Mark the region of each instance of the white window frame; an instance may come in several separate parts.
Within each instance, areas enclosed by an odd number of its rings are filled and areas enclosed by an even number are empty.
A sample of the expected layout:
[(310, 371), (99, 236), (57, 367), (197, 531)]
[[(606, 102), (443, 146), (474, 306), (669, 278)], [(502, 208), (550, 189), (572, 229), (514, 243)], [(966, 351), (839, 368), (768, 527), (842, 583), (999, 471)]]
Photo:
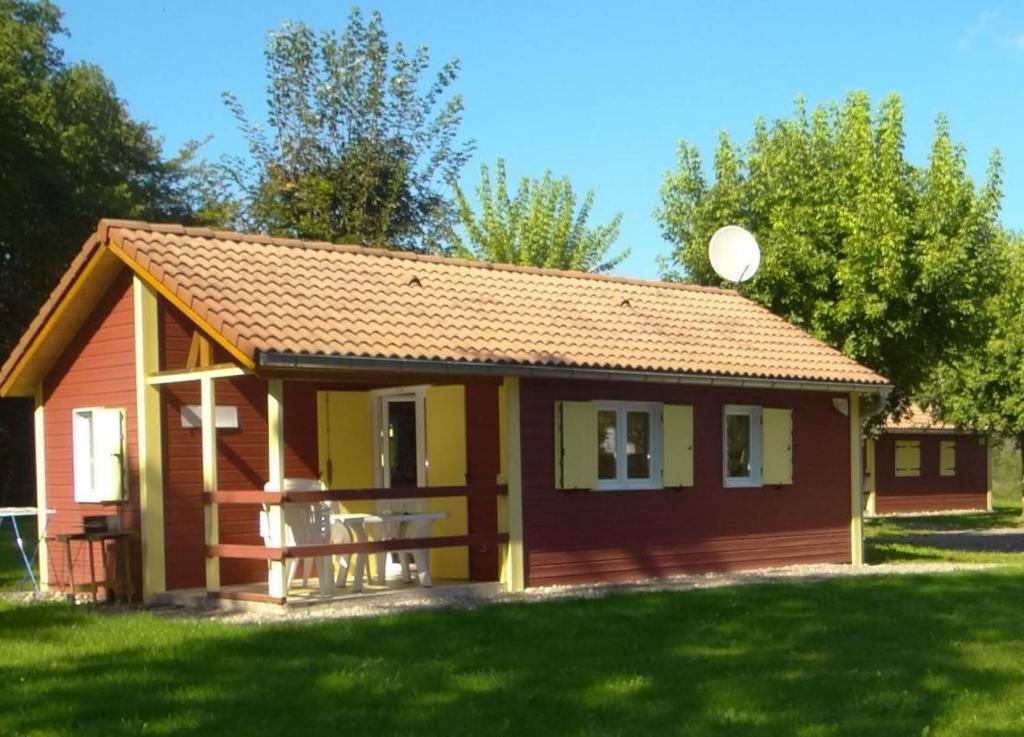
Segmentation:
[(376, 487), (381, 488), (391, 488), (389, 446), (385, 438), (389, 403), (393, 401), (415, 401), (415, 411), (417, 454), (417, 486), (422, 487), (427, 486), (427, 468), (428, 464), (426, 450), (425, 411), (426, 385), (416, 385), (375, 390), (370, 391), (373, 402), (374, 442), (374, 451), (376, 460), (374, 472)]
[[(119, 408), (93, 407), (81, 407), (72, 410), (72, 426), (73, 498), (76, 503), (85, 504), (116, 504), (124, 501), (127, 493), (126, 464), (125, 410)], [(101, 412), (112, 412), (119, 416), (121, 425), (120, 436), (120, 446), (117, 453), (119, 458), (118, 463), (121, 476), (121, 495), (115, 497), (106, 490), (98, 487), (99, 475), (97, 453), (100, 448), (96, 442), (97, 416)]]
[[(598, 479), (596, 489), (602, 491), (627, 490), (651, 490), (663, 488), (661, 456), (662, 446), (662, 403), (619, 401), (596, 401), (596, 412), (607, 411), (616, 412), (616, 477), (612, 479)], [(649, 447), (649, 460), (650, 476), (643, 479), (628, 479), (628, 464), (626, 451), (627, 435), (627, 417), (629, 412), (643, 412), (648, 414), (650, 419)]]
[[(762, 407), (754, 405), (725, 405), (723, 411), (722, 434), (722, 463), (723, 483), (725, 488), (754, 488), (763, 486), (763, 442)], [(730, 476), (728, 465), (728, 416), (748, 416), (750, 420), (750, 435), (749, 439), (750, 457), (749, 463), (750, 469), (750, 476)]]

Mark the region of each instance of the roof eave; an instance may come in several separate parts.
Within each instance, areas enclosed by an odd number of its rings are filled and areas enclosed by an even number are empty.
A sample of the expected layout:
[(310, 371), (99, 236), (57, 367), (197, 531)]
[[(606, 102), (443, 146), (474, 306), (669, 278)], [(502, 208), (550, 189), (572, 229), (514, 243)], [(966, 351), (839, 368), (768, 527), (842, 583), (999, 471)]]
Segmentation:
[(300, 354), (270, 351), (258, 353), (259, 369), (388, 371), (398, 373), (421, 374), (427, 373), (472, 376), (509, 376), (596, 380), (610, 380), (655, 383), (783, 389), (810, 391), (852, 392), (889, 395), (893, 387), (887, 383), (783, 379), (691, 373), (588, 368), (523, 364), (420, 359)]

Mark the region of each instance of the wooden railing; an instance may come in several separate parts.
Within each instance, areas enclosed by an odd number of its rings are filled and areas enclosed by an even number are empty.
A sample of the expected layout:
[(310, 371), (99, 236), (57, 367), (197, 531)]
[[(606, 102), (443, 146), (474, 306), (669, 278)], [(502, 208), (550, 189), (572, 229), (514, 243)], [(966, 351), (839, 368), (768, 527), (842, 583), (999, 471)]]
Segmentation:
[[(273, 561), (294, 558), (311, 558), (330, 555), (362, 554), (435, 548), (494, 545), (508, 542), (508, 534), (496, 532), (469, 532), (463, 535), (410, 538), (281, 547), (270, 547), (254, 544), (214, 544), (206, 546), (206, 556), (233, 559), (252, 559)], [(229, 491), (216, 491), (204, 495), (204, 504), (231, 505), (269, 505), (314, 503), (328, 501), (369, 501), (395, 499), (425, 499), (448, 497), (493, 497), (507, 494), (507, 486), (495, 484), (474, 484), (465, 486), (439, 487), (421, 487), (402, 489), (379, 489), (299, 491), (270, 492), (259, 490)]]

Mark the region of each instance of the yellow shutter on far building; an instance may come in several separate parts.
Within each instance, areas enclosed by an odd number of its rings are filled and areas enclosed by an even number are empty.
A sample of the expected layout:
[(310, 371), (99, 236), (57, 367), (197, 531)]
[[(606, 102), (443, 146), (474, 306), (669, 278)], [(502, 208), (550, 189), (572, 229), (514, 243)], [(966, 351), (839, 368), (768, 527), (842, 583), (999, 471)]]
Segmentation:
[(597, 413), (596, 405), (592, 402), (565, 402), (555, 402), (555, 487), (559, 489), (596, 489), (598, 478), (598, 458)]
[(662, 413), (663, 427), (662, 439), (663, 445), (663, 486), (667, 488), (693, 486), (693, 406), (675, 405), (664, 405)]
[(939, 447), (940, 451), (939, 464), (941, 476), (956, 476), (956, 442), (952, 440), (947, 441), (941, 441)]
[[(466, 418), (465, 387), (461, 385), (429, 386), (426, 393), (424, 418), (427, 462), (426, 475), (428, 486), (465, 486), (467, 479)], [(433, 498), (428, 500), (428, 511), (446, 513), (446, 518), (433, 523), (431, 535), (438, 537), (468, 535), (468, 519), (467, 500), (465, 496)], [(464, 547), (436, 548), (430, 551), (431, 572), (434, 578), (464, 580), (469, 578), (468, 548)]]
[(766, 485), (785, 485), (792, 484), (793, 474), (792, 431), (792, 410), (765, 408), (762, 412), (762, 433), (763, 451), (762, 460), (763, 464), (762, 483)]
[(898, 440), (895, 443), (895, 476), (900, 477), (911, 477), (920, 476), (920, 441)]

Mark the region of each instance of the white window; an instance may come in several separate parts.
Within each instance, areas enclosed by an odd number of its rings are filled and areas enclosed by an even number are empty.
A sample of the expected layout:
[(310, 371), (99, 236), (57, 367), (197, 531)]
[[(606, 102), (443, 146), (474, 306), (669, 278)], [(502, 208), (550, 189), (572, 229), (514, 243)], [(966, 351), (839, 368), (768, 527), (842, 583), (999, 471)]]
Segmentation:
[(124, 459), (124, 411), (119, 409), (87, 408), (73, 410), (72, 417), (74, 477), (74, 497), (76, 502), (93, 503), (122, 501), (126, 489)]
[(726, 405), (724, 413), (723, 434), (723, 466), (724, 486), (729, 487), (754, 487), (762, 485), (762, 408), (757, 406), (735, 405)]
[(598, 489), (652, 489), (661, 487), (661, 405), (648, 403), (608, 402), (597, 402)]

